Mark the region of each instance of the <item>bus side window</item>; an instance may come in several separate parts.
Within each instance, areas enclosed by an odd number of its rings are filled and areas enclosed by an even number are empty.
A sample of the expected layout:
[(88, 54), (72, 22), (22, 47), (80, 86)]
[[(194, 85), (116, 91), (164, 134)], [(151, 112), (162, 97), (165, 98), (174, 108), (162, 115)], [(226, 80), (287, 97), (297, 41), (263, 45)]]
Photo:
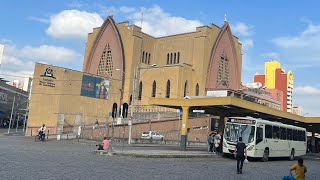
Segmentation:
[(271, 138), (272, 140), (272, 126), (270, 125), (265, 125), (265, 138)]
[(279, 127), (275, 126), (273, 126), (273, 139), (279, 139), (280, 129)]
[(260, 143), (263, 139), (263, 129), (259, 127), (257, 127), (256, 136), (256, 144)]
[(293, 141), (297, 141), (298, 139), (298, 135), (297, 132), (298, 134), (297, 130), (293, 130)]
[(287, 140), (293, 140), (292, 129), (287, 129)]
[(280, 127), (280, 139), (285, 140), (287, 139), (287, 129), (282, 127)]

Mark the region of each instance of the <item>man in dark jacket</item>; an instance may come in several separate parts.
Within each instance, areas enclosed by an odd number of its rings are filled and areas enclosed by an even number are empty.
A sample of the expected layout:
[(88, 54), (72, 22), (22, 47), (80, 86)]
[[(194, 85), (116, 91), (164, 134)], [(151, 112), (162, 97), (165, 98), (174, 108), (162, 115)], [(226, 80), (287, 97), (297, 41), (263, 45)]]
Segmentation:
[[(242, 174), (243, 163), (245, 159), (247, 159), (246, 145), (242, 142), (242, 137), (239, 137), (239, 140), (237, 144), (236, 144), (235, 157), (237, 160), (237, 174)], [(239, 166), (240, 163), (240, 168)]]

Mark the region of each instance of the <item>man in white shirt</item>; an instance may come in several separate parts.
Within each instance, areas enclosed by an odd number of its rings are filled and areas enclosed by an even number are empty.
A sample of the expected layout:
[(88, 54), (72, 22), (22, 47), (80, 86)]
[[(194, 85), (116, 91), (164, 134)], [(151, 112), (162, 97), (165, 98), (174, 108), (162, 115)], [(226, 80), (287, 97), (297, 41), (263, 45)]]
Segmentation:
[(38, 130), (39, 132), (40, 140), (43, 141), (45, 140), (45, 137), (46, 127), (44, 123), (43, 126)]

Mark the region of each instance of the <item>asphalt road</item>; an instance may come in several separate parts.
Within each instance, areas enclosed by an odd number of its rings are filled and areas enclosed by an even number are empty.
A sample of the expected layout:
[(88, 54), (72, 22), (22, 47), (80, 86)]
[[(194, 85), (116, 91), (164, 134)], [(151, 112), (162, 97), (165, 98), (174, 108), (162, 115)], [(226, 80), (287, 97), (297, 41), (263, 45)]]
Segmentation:
[[(45, 179), (51, 180), (70, 179), (92, 180), (99, 179), (198, 179), (216, 179), (231, 180), (235, 179), (276, 180), (281, 179), (282, 176), (289, 174), (289, 168), (294, 162), (283, 160), (273, 160), (265, 163), (257, 161), (251, 162), (245, 166), (242, 175), (236, 174), (236, 160), (225, 158), (209, 158), (171, 159), (161, 158), (157, 159), (147, 158), (119, 157), (100, 156), (92, 152), (97, 148), (92, 143), (72, 141), (58, 141), (34, 142), (33, 139), (20, 136), (0, 136), (0, 179), (26, 179), (30, 180)], [(308, 169), (307, 180), (315, 180), (320, 179), (319, 160), (306, 160), (306, 164)]]

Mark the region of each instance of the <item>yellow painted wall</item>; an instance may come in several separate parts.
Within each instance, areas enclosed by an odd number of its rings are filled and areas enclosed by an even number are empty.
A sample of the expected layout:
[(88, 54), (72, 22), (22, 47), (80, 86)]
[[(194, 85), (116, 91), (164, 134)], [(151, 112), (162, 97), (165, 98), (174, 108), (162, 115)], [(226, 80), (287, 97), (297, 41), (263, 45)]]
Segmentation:
[[(151, 85), (144, 85), (143, 88), (143, 97), (141, 101), (137, 101), (142, 105), (148, 105), (148, 100), (142, 100), (151, 97), (152, 85), (153, 79), (157, 81), (157, 91), (163, 91), (161, 96), (165, 97), (166, 81), (165, 79), (171, 79), (171, 91), (175, 97), (183, 98), (183, 93), (185, 81), (188, 81), (188, 96), (195, 96), (195, 89), (197, 82), (199, 85), (200, 95), (205, 95), (205, 89), (207, 73), (213, 47), (220, 32), (221, 32), (221, 28), (215, 25), (207, 26), (197, 27), (194, 32), (174, 35), (156, 38), (142, 32), (140, 27), (134, 25), (130, 25), (126, 22), (116, 24), (121, 37), (124, 49), (125, 57), (125, 72), (124, 93), (123, 102), (129, 103), (130, 96), (133, 90), (133, 85), (134, 69), (139, 63), (141, 67), (146, 68), (153, 64), (157, 64), (157, 68), (146, 72), (142, 68), (138, 75), (140, 73), (139, 80), (145, 81)], [(233, 40), (236, 48), (236, 53), (239, 64), (239, 72), (241, 72), (242, 64), (241, 44), (239, 43), (238, 38), (234, 36)], [(179, 66), (172, 64), (167, 65), (167, 54), (180, 52), (180, 59)], [(92, 45), (92, 38), (94, 38), (95, 31), (89, 35), (87, 45), (85, 51), (84, 61), (86, 61)], [(142, 58), (141, 57), (143, 51), (151, 54), (150, 64), (141, 63)], [(138, 97), (138, 84), (137, 82), (136, 91), (136, 101)]]
[[(48, 127), (54, 130), (57, 124), (57, 113), (83, 113), (82, 123), (87, 124), (93, 124), (97, 120), (100, 122), (105, 122), (108, 115), (112, 110), (113, 103), (120, 104), (120, 97), (121, 81), (117, 80), (109, 79), (110, 83), (109, 92), (109, 99), (107, 100), (100, 99), (82, 96), (79, 94), (81, 93), (82, 77), (84, 73), (72, 70), (54, 66), (50, 66), (45, 64), (36, 64), (35, 67), (33, 83), (30, 102), (30, 109), (28, 123), (28, 128), (30, 129), (39, 127), (44, 123)], [(55, 79), (47, 77), (41, 77), (49, 66), (52, 68)], [(44, 81), (44, 79), (49, 79), (54, 85), (54, 87), (39, 85), (40, 81)], [(66, 122), (71, 125), (74, 124), (74, 116), (66, 116)]]
[(280, 68), (280, 62), (275, 61), (271, 61), (269, 62), (265, 62), (265, 84), (267, 88), (274, 89), (275, 87), (275, 80), (276, 76), (275, 78), (276, 72), (274, 71), (278, 68)]

